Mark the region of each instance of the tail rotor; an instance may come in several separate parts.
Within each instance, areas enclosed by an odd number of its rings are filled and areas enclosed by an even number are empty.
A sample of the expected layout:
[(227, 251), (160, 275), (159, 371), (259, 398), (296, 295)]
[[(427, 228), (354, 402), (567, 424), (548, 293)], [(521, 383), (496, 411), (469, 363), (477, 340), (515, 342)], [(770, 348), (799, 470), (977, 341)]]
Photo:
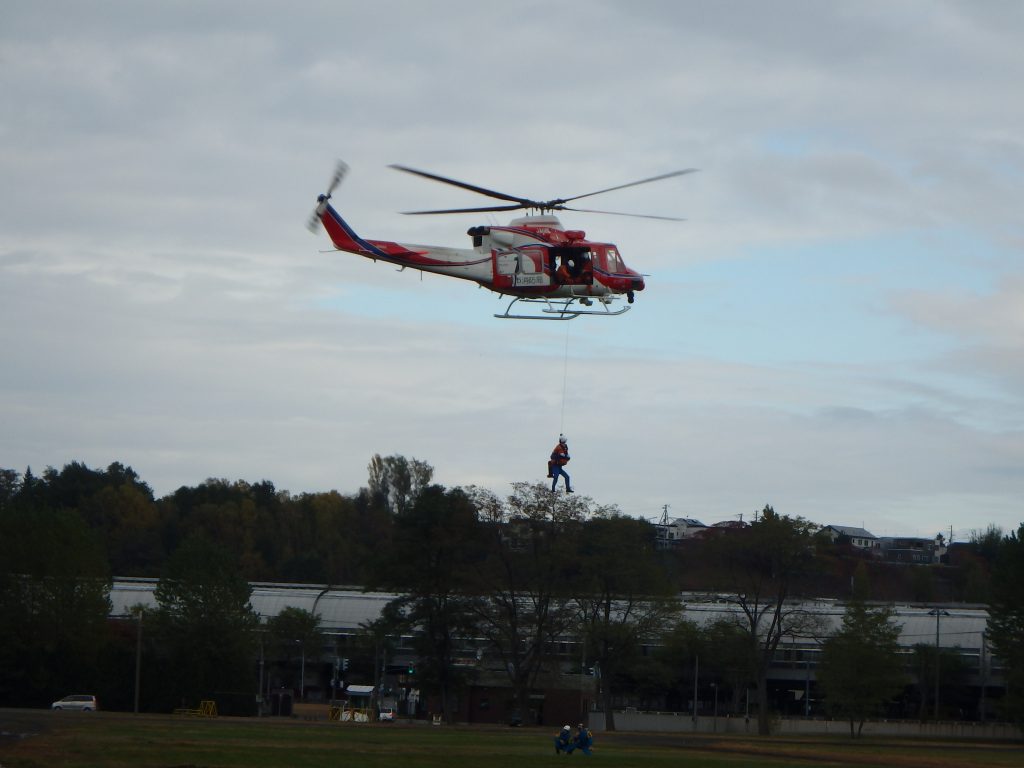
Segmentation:
[(307, 225), (310, 231), (315, 233), (319, 230), (320, 218), (326, 208), (331, 197), (334, 191), (339, 185), (349, 170), (349, 166), (344, 162), (339, 160), (336, 165), (335, 170), (326, 192), (318, 196), (318, 203)]

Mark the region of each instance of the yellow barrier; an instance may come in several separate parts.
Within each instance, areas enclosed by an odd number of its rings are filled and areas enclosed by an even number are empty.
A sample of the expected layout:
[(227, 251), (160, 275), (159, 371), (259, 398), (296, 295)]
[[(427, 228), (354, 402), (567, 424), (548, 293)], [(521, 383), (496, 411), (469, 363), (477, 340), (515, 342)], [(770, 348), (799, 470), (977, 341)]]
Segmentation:
[(329, 716), (330, 720), (341, 722), (371, 722), (371, 709), (367, 708), (350, 708), (331, 706)]
[(217, 709), (216, 702), (212, 700), (202, 700), (198, 709), (186, 708), (178, 708), (173, 710), (173, 714), (178, 715), (201, 717), (217, 717), (218, 713)]

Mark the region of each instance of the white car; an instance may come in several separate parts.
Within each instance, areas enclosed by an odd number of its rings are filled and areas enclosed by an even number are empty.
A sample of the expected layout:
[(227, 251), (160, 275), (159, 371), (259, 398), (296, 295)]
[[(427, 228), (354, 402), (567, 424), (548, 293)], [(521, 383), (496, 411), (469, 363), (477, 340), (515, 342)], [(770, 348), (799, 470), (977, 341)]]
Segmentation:
[(97, 711), (97, 701), (95, 696), (91, 695), (69, 695), (60, 700), (56, 701), (51, 704), (51, 709), (56, 710), (66, 710)]
[(379, 721), (384, 722), (393, 722), (395, 718), (394, 708), (388, 707), (382, 707), (379, 711)]

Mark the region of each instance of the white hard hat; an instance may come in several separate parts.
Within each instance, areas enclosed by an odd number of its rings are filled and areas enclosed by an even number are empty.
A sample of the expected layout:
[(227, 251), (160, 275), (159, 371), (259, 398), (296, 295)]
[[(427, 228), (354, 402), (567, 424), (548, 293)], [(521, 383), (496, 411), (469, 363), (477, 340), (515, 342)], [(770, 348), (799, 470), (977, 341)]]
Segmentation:
[(566, 443), (567, 439), (564, 434), (560, 434), (559, 437), (559, 442), (562, 443)]
[(568, 731), (571, 730), (571, 729), (569, 725), (564, 725), (562, 730), (564, 731)]

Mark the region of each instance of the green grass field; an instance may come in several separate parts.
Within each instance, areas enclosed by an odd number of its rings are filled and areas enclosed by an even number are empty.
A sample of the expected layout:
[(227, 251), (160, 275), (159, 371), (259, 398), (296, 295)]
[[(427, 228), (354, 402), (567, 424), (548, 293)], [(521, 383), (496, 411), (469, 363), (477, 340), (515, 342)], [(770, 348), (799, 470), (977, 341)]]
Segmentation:
[(594, 755), (555, 756), (552, 746), (553, 729), (477, 727), (432, 727), (420, 724), (345, 724), (274, 719), (205, 719), (111, 713), (66, 713), (30, 710), (0, 710), (0, 768), (39, 768), (57, 766), (72, 768), (221, 768), (319, 768), (397, 766), (420, 768), (424, 766), (537, 768), (542, 765), (595, 761), (606, 767), (756, 768), (774, 766), (881, 766), (888, 768), (979, 768), (1024, 765), (1024, 747), (1019, 743), (994, 743), (868, 739), (856, 741), (837, 737), (765, 738), (625, 733), (597, 734)]

